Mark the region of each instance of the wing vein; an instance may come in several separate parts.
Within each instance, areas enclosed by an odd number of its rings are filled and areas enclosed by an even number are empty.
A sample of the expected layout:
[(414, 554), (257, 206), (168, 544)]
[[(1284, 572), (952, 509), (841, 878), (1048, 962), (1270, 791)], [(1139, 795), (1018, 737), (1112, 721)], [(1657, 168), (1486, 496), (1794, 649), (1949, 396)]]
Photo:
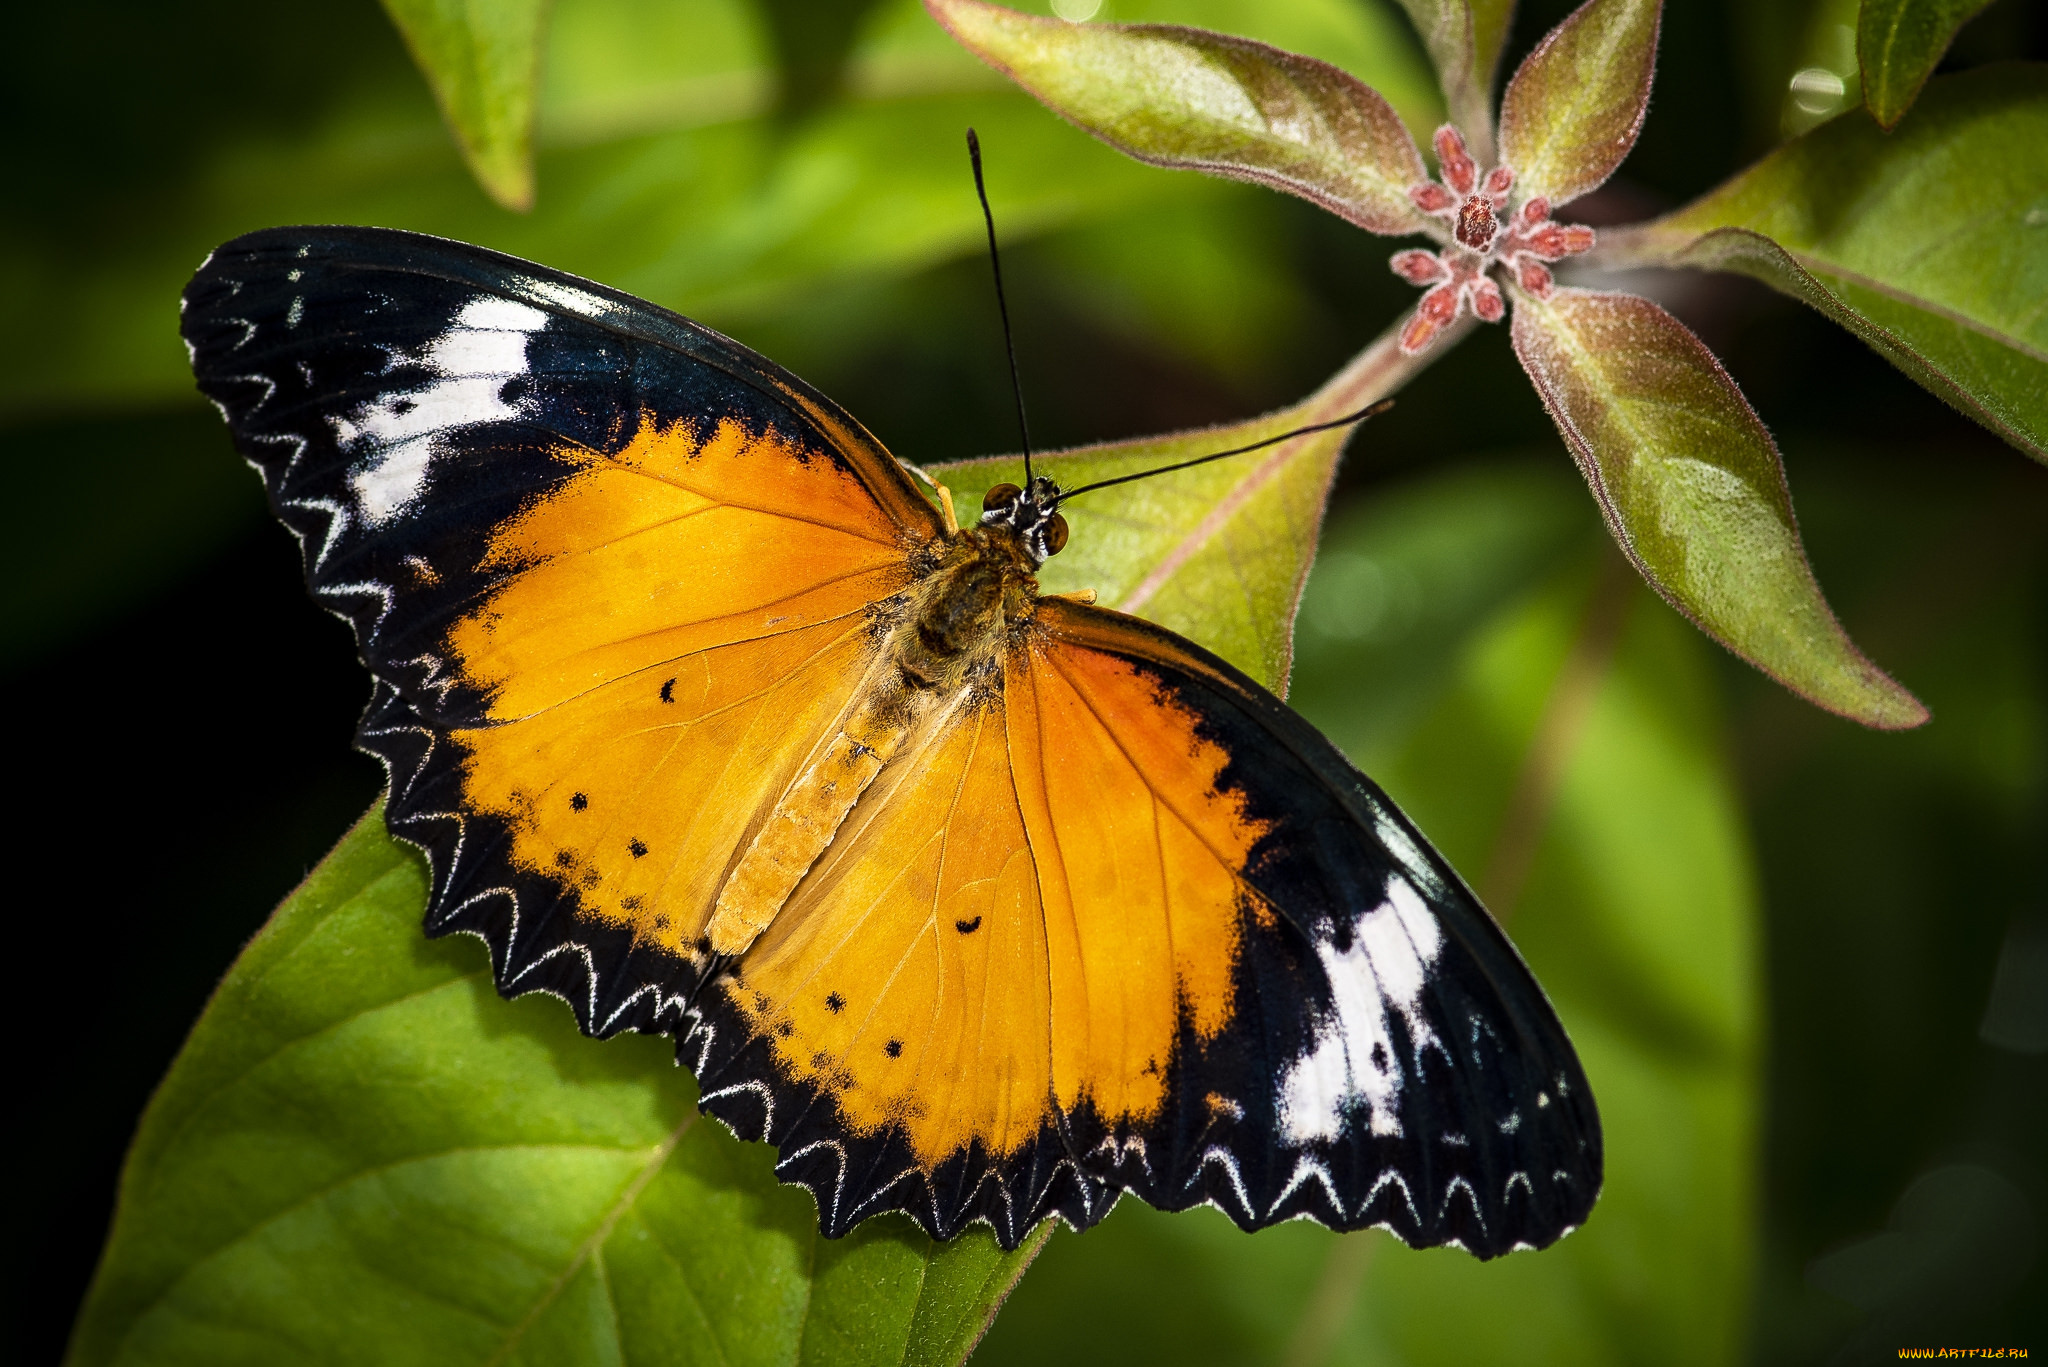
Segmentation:
[(1114, 745), (1137, 774), (1156, 802), (1161, 802), (1181, 821), (1234, 881), (1243, 886), (1243, 881), (1229, 856), (1225, 855), (1176, 804), (1163, 796), (1146, 778), (1144, 772), (1116, 732), (1087, 695), (1054, 660), (1053, 666), (1093, 716)]

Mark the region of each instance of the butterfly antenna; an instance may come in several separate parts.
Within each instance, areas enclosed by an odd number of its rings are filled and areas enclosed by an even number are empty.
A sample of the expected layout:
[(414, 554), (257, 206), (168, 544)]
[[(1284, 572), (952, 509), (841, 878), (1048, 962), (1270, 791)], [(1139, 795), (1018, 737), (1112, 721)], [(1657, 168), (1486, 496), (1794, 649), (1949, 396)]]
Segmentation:
[(1080, 494), (1177, 471), (1257, 450), (1309, 434), (1355, 425), (1387, 411), (1395, 404), (1393, 398), (1383, 398), (1357, 411), (1330, 421), (1303, 426), (1250, 444), (1159, 467), (1096, 482), (1063, 492), (1058, 501), (1063, 504)]
[(984, 218), (998, 304), (1020, 430), (1025, 468), (1025, 482), (1028, 487), (1032, 479), (1031, 448), (1014, 342), (1008, 315), (993, 217), (985, 187), (980, 148), (976, 132), (970, 126), (966, 138), (977, 192)]

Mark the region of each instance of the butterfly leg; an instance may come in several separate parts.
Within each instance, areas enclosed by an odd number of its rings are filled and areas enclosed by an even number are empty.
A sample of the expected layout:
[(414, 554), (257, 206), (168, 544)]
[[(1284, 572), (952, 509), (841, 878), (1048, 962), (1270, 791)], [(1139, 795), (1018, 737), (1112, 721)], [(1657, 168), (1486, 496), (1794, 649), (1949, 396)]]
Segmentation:
[(1042, 596), (1072, 602), (1083, 605), (1093, 605), (1097, 600), (1098, 594), (1096, 589), (1091, 588)]
[(916, 479), (930, 488), (935, 494), (947, 536), (957, 534), (960, 529), (950, 491), (946, 486), (934, 479), (920, 467), (899, 459), (898, 463)]

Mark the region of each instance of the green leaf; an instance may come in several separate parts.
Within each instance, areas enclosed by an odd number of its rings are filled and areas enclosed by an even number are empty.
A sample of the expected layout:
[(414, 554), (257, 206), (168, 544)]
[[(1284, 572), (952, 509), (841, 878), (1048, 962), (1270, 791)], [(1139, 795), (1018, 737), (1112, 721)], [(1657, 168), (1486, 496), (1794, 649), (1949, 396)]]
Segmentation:
[(1443, 105), (1436, 75), (1410, 24), (1384, 0), (1166, 0), (1115, 0), (1105, 12), (1124, 22), (1172, 23), (1237, 35), (1338, 66), (1377, 90), (1399, 114), (1418, 143), (1443, 121)]
[(825, 290), (886, 281), (986, 248), (960, 136), (970, 123), (981, 131), (1006, 241), (1216, 194), (1220, 186), (1194, 177), (1162, 177), (1069, 128), (957, 47), (912, 0), (899, 6), (910, 24), (880, 27), (863, 39), (847, 77), (860, 98), (831, 106), (794, 130), (772, 116), (775, 77), (749, 7), (738, 0), (579, 0), (551, 20), (539, 162), (550, 192), (530, 215), (508, 215), (479, 196), (426, 95), (398, 58), (367, 73), (301, 136), (238, 134), (192, 152), (196, 170), (73, 250), (58, 241), (0, 259), (0, 412), (191, 398), (190, 369), (174, 328), (179, 291), (205, 253), (237, 233), (276, 223), (376, 223), (470, 241), (606, 281), (722, 329), (750, 336), (762, 321), (814, 312)]
[(1400, 0), (1423, 40), (1439, 75), (1450, 119), (1465, 135), (1469, 151), (1483, 167), (1494, 158), (1492, 89), (1513, 8), (1512, 0)]
[(524, 211), (534, 200), (533, 138), (542, 33), (548, 9), (547, 0), (381, 0), (428, 81), (472, 173), (489, 195), (504, 208)]
[(537, 994), (509, 1004), (496, 996), (483, 946), (466, 937), (430, 943), (422, 934), (425, 876), (418, 857), (389, 838), (375, 808), (276, 913), (230, 971), (144, 1115), (124, 1170), (112, 1234), (73, 1337), (71, 1363), (561, 1363), (956, 1363), (965, 1356), (1036, 1249), (1003, 1255), (985, 1230), (936, 1246), (902, 1219), (871, 1220), (841, 1242), (821, 1240), (809, 1196), (776, 1183), (768, 1146), (743, 1144), (696, 1111), (694, 1091), (664, 1038), (586, 1039), (560, 1001)]
[[(1245, 190), (1203, 177), (1161, 176), (1068, 127), (958, 46), (915, 0), (895, 0), (862, 35), (845, 75), (850, 96), (793, 128), (774, 114), (776, 71), (756, 14), (747, 0), (580, 0), (556, 9), (547, 26), (537, 161), (549, 192), (529, 215), (507, 215), (478, 194), (423, 87), (391, 43), (297, 131), (232, 129), (180, 152), (193, 170), (160, 190), (137, 189), (132, 211), (111, 218), (88, 241), (38, 238), (11, 205), (0, 213), (18, 248), (0, 256), (0, 413), (191, 399), (191, 374), (174, 326), (179, 291), (208, 250), (238, 233), (277, 223), (376, 223), (470, 241), (606, 281), (729, 332), (799, 367), (831, 347), (815, 343), (834, 295), (875, 288), (986, 248), (960, 137), (968, 124), (980, 130), (1005, 243), (1093, 224), (1135, 239), (1144, 229), (1132, 219), (1215, 205)], [(1343, 0), (1296, 0), (1278, 9), (1250, 0), (1199, 0), (1203, 15), (1364, 69), (1426, 128), (1437, 118), (1421, 57), (1400, 43), (1402, 22)], [(1239, 295), (1181, 289), (1166, 295), (1248, 348), (1266, 344), (1228, 316)], [(1267, 270), (1279, 275), (1282, 252), (1262, 228)], [(865, 346), (875, 346), (876, 323), (864, 317)]]
[[(1244, 1237), (1211, 1211), (1166, 1217), (1128, 1202), (1087, 1236), (1056, 1235), (976, 1355), (976, 1367), (1049, 1362), (1085, 1367), (1145, 1361), (1440, 1364), (1735, 1363), (1744, 1360), (1755, 1240), (1759, 1009), (1755, 875), (1713, 692), (1713, 665), (1698, 637), (1623, 580), (1619, 629), (1565, 745), (1552, 799), (1542, 809), (1525, 891), (1506, 924), (1555, 1004), (1584, 1060), (1606, 1127), (1607, 1187), (1586, 1226), (1552, 1249), (1480, 1263), (1454, 1250), (1408, 1251), (1378, 1232), (1341, 1236), (1297, 1222)], [(1370, 748), (1352, 750), (1463, 871), (1478, 876), (1492, 863), (1524, 769), (1588, 622), (1598, 534), (1566, 474), (1520, 463), (1434, 477), (1334, 518), (1304, 602), (1296, 701), (1329, 735), (1372, 735)], [(1372, 633), (1327, 632), (1312, 622), (1355, 597), (1360, 563), (1377, 565), (1389, 584), (1412, 577), (1412, 606), (1383, 615)], [(1380, 688), (1409, 666), (1429, 679), (1427, 704), (1383, 725)], [(1455, 600), (1456, 627), (1435, 618), (1442, 601)]]
[(1250, 40), (1173, 25), (1080, 24), (1017, 12), (978, 0), (926, 0), (927, 7), (960, 43), (1078, 126), (1138, 160), (1165, 167), (1198, 170), (1278, 188), (1316, 203), (1368, 231), (1395, 236), (1426, 230), (1431, 222), (1407, 199), (1407, 189), (1427, 175), (1419, 151), (1393, 108), (1376, 91), (1335, 66)]
[(1500, 161), (1515, 170), (1515, 192), (1526, 199), (1541, 196), (1558, 206), (1591, 191), (1607, 179), (1632, 150), (1647, 110), (1656, 54), (1662, 0), (1588, 0), (1549, 33), (1523, 60), (1503, 96), (1500, 132)]
[(1990, 0), (1863, 0), (1858, 17), (1856, 42), (1864, 104), (1872, 116), (1888, 130), (1896, 126), (1912, 104), (1950, 44), (1957, 30), (1988, 4)]
[(1910, 120), (1888, 136), (1861, 110), (1836, 119), (1791, 142), (1693, 204), (1641, 228), (1603, 234), (1601, 264), (1701, 267), (1742, 272), (1803, 300), (1853, 331), (1915, 380), (2037, 459), (2048, 461), (2048, 149), (2048, 66), (2014, 64), (1935, 79)]
[(1583, 472), (1617, 542), (1649, 583), (1708, 634), (1795, 692), (1831, 711), (1883, 730), (1913, 727), (1927, 720), (1925, 707), (1856, 650), (1821, 596), (1800, 541), (1779, 453), (1768, 432), (1711, 352), (1664, 309), (1633, 295), (1559, 289), (1546, 300), (1517, 292), (1512, 329), (1514, 348)]
[[(1303, 436), (1197, 467), (1081, 495), (1061, 508), (1071, 527), (1071, 541), (1037, 575), (1045, 592), (1095, 591), (1099, 605), (1142, 616), (1197, 641), (1284, 697), (1292, 661), (1294, 615), (1315, 548), (1338, 459), (1355, 428), (1345, 427)], [(1303, 403), (1234, 425), (1034, 455), (1033, 470), (1069, 489), (1260, 442), (1292, 429), (1327, 422), (1362, 408), (1395, 388), (1407, 371), (1389, 334)], [(993, 485), (1025, 479), (1021, 457), (1000, 456), (934, 465), (928, 473), (947, 484), (962, 522), (979, 515), (983, 493)]]

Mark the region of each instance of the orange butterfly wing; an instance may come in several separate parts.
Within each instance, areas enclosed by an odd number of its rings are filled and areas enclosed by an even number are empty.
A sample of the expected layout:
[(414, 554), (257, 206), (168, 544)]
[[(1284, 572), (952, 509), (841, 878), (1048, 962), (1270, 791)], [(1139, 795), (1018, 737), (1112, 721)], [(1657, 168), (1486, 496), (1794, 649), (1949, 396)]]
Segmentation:
[(435, 878), (428, 932), (472, 931), (486, 938), (504, 991), (551, 990), (572, 1001), (585, 1030), (674, 1029), (696, 976), (687, 959), (729, 860), (875, 661), (866, 610), (912, 581), (915, 555), (941, 533), (939, 518), (890, 456), (850, 417), (787, 372), (700, 326), (602, 287), (459, 244), (372, 229), (277, 229), (218, 250), (188, 289), (184, 324), (202, 388), (219, 402), (284, 520), (300, 537), (312, 591), (351, 622), (378, 686), (359, 738), (391, 768), (387, 822), (429, 852)]
[(709, 1110), (781, 1147), (784, 1176), (813, 1187), (830, 1233), (880, 1210), (904, 1208), (940, 1237), (985, 1218), (1008, 1245), (1049, 1210), (1085, 1227), (1128, 1189), (1166, 1209), (1213, 1201), (1248, 1229), (1305, 1214), (1338, 1229), (1382, 1224), (1413, 1244), (1456, 1242), (1484, 1255), (1548, 1243), (1583, 1219), (1600, 1185), (1601, 1152), (1589, 1091), (1563, 1032), (1500, 931), (1391, 803), (1273, 697), (1212, 655), (1133, 618), (1048, 599), (1027, 645), (1010, 655), (999, 700), (983, 699), (938, 722), (859, 809), (794, 900), (712, 999), (693, 1052)]

